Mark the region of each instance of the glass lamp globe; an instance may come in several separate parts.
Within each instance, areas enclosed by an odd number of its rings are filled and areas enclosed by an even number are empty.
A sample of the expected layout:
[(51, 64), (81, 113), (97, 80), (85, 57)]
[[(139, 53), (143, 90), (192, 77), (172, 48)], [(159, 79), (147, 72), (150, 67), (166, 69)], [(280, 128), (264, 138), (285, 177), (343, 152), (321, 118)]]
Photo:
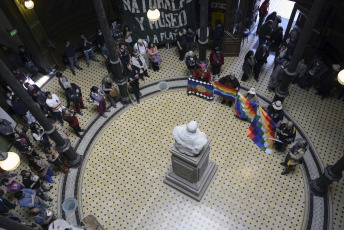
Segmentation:
[(20, 158), (16, 153), (12, 152), (3, 152), (2, 150), (1, 155), (0, 167), (4, 170), (7, 171), (11, 171), (16, 169), (20, 164)]
[(147, 16), (150, 21), (157, 21), (160, 17), (160, 11), (157, 9), (149, 9), (147, 13)]
[(338, 82), (342, 85), (344, 85), (344, 69), (342, 70), (338, 73)]
[(29, 1), (25, 1), (24, 4), (25, 8), (29, 9), (33, 9), (34, 7), (34, 2), (31, 0), (27, 0)]

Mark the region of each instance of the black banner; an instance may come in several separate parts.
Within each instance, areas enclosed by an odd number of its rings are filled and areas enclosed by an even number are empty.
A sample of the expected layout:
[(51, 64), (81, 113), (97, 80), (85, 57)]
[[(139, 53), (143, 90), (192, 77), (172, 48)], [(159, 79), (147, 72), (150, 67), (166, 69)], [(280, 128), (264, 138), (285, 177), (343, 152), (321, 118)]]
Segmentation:
[[(190, 27), (195, 29), (195, 17), (194, 0), (122, 0), (123, 7), (129, 28), (133, 31), (132, 36), (134, 44), (139, 38), (146, 40), (147, 42), (151, 41), (156, 44), (161, 44), (167, 42), (171, 42), (175, 41), (178, 31), (182, 28)], [(160, 20), (153, 22), (149, 21), (147, 17), (147, 11), (154, 8), (159, 9), (160, 13)]]

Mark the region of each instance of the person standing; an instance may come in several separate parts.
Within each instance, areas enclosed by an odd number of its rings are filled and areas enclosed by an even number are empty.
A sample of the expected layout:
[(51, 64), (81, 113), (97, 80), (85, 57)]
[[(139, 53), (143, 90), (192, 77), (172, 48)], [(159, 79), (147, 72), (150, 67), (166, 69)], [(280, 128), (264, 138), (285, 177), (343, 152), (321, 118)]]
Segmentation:
[[(226, 76), (219, 79), (219, 83), (220, 83), (227, 86), (234, 88), (239, 92), (240, 84), (238, 80), (235, 76), (234, 74), (228, 74), (230, 75), (226, 75)], [(223, 103), (228, 102), (229, 107), (233, 106), (232, 105), (233, 101), (229, 100), (230, 99), (223, 98), (221, 104), (225, 104)]]
[(256, 62), (254, 68), (254, 74), (255, 74), (254, 78), (258, 83), (259, 77), (259, 75), (262, 67), (266, 62), (267, 64), (267, 59), (269, 54), (268, 53), (267, 49), (265, 45), (263, 45), (259, 47), (255, 55)]
[(196, 37), (195, 33), (192, 29), (191, 27), (188, 27), (186, 35), (186, 52), (193, 51), (194, 49), (194, 45), (196, 41)]
[(102, 89), (108, 97), (113, 107), (116, 108), (116, 101), (119, 101), (119, 90), (117, 86), (114, 83), (111, 77), (109, 76), (107, 76), (103, 78), (102, 83)]
[(193, 75), (196, 71), (197, 67), (196, 63), (197, 61), (197, 57), (193, 51), (189, 51), (186, 55), (186, 62), (185, 60), (188, 69), (189, 71), (188, 75)]
[(247, 81), (248, 77), (253, 71), (253, 67), (255, 66), (256, 62), (254, 53), (251, 49), (246, 55), (244, 59), (244, 62), (242, 68), (243, 72), (244, 72), (241, 80), (245, 82)]
[(106, 59), (108, 56), (108, 50), (105, 42), (104, 37), (102, 33), (101, 29), (97, 29), (96, 40), (97, 45), (100, 50), (101, 50), (102, 56)]
[(273, 21), (270, 20), (266, 22), (261, 26), (259, 34), (259, 43), (258, 47), (259, 47), (265, 44), (267, 40), (270, 40), (272, 32), (273, 32), (272, 25), (273, 25)]
[(69, 173), (69, 168), (71, 168), (71, 166), (65, 158), (61, 155), (58, 152), (55, 147), (45, 147), (47, 148), (43, 148), (43, 151), (46, 155), (48, 162), (52, 165), (57, 168), (64, 173), (67, 174)]
[(19, 99), (16, 95), (13, 95), (12, 98), (12, 107), (16, 114), (22, 117), (25, 117), (27, 121), (28, 124), (34, 123), (36, 121), (35, 118), (27, 108)]
[(125, 67), (130, 61), (130, 57), (127, 47), (123, 44), (121, 43), (119, 44), (118, 55), (121, 61), (123, 67)]
[(260, 28), (262, 25), (265, 19), (265, 18), (268, 14), (269, 10), (270, 0), (265, 0), (262, 4), (259, 9), (259, 20), (257, 28), (256, 34), (259, 34), (260, 30)]
[(133, 40), (131, 35), (132, 33), (132, 32), (128, 26), (129, 25), (125, 25), (124, 28), (124, 40), (126, 45), (128, 49), (129, 54), (132, 54), (133, 49), (132, 44)]
[(186, 33), (187, 33), (186, 29), (181, 29), (183, 30), (180, 30), (177, 36), (177, 45), (179, 49), (179, 62), (181, 63), (184, 59), (185, 55), (187, 51), (187, 46)]
[[(134, 52), (135, 52), (142, 56), (142, 57), (147, 65), (149, 65), (148, 53), (147, 52), (148, 44), (145, 40), (141, 39), (138, 39), (137, 43), (134, 46)], [(133, 52), (133, 57), (134, 55), (134, 54)]]
[(67, 108), (71, 107), (70, 106), (70, 102), (73, 102), (77, 113), (79, 113), (80, 115), (84, 115), (83, 114), (80, 109), (86, 109), (88, 108), (84, 106), (81, 89), (79, 86), (74, 83), (65, 82), (64, 85), (66, 98), (67, 100)]
[(81, 138), (83, 136), (78, 132), (84, 132), (85, 130), (80, 128), (79, 122), (73, 110), (65, 109), (63, 109), (62, 112), (62, 119), (67, 122), (68, 122), (69, 126), (73, 129), (75, 134), (79, 137)]
[(12, 145), (22, 154), (29, 158), (32, 156), (38, 156), (38, 155), (35, 151), (33, 146), (29, 139), (27, 137), (25, 133), (19, 133), (21, 134), (15, 133), (14, 133), (10, 135), (13, 141), (12, 140)]
[(126, 70), (126, 74), (128, 81), (131, 86), (133, 90), (138, 104), (140, 103), (140, 98), (141, 94), (139, 88), (139, 80), (138, 80), (140, 75), (138, 71), (132, 68), (133, 67), (129, 64), (128, 63)]
[(148, 46), (148, 50), (149, 58), (151, 62), (153, 71), (159, 71), (159, 64), (158, 59), (160, 58), (157, 58), (158, 53), (158, 49), (156, 45), (154, 43), (150, 42), (149, 42)]
[(215, 49), (211, 52), (210, 57), (209, 59), (212, 66), (212, 69), (214, 77), (220, 77), (220, 73), (221, 67), (224, 63), (224, 56), (222, 52), (220, 51), (219, 47), (215, 47)]
[(211, 82), (211, 76), (210, 71), (206, 68), (206, 64), (205, 63), (201, 63), (201, 68), (197, 70), (195, 74), (194, 74), (191, 76), (197, 78), (197, 80), (198, 80), (209, 83)]
[(47, 73), (44, 69), (40, 67), (35, 64), (32, 58), (32, 55), (30, 51), (23, 46), (19, 46), (19, 55), (22, 61), (25, 66), (30, 72), (33, 76), (34, 75), (39, 71), (42, 74), (47, 74)]
[(99, 62), (99, 61), (96, 56), (92, 47), (92, 43), (82, 32), (80, 35), (80, 39), (79, 41), (80, 45), (83, 49), (84, 55), (85, 55), (87, 67), (89, 67), (90, 63), (89, 54), (91, 54), (91, 55), (94, 60), (94, 61)]
[(31, 81), (31, 76), (32, 76), (25, 68), (19, 67), (14, 67), (13, 69), (12, 67), (12, 72), (14, 76), (18, 81), (19, 83), (24, 84)]
[(150, 76), (148, 74), (147, 69), (147, 65), (148, 65), (145, 61), (145, 60), (142, 56), (142, 55), (136, 52), (134, 52), (132, 58), (132, 62), (133, 66), (137, 67), (140, 71), (140, 78), (144, 81), (143, 75), (144, 75), (149, 78)]
[(213, 50), (215, 47), (219, 47), (220, 51), (222, 48), (222, 41), (224, 33), (224, 25), (220, 22), (222, 21), (218, 19), (216, 22), (216, 24), (213, 28), (212, 33), (212, 44)]
[(64, 106), (63, 107), (62, 103), (57, 96), (57, 95), (49, 93), (51, 92), (46, 92), (45, 95), (47, 99), (46, 98), (46, 103), (53, 111), (53, 112), (59, 121), (62, 127), (64, 127), (64, 126), (61, 113)]
[(54, 183), (53, 178), (52, 180), (53, 173), (49, 166), (43, 162), (43, 157), (35, 156), (35, 157), (33, 156), (28, 159), (30, 169), (41, 178), (44, 178), (47, 182), (52, 183)]
[(110, 110), (106, 109), (106, 104), (104, 96), (104, 91), (98, 87), (94, 86), (91, 89), (90, 96), (93, 101), (96, 106), (97, 104), (97, 106), (100, 116), (104, 116), (102, 117), (106, 118), (108, 117), (103, 113), (107, 112), (110, 112)]
[(75, 74), (74, 65), (80, 70), (83, 70), (79, 65), (76, 54), (74, 47), (70, 43), (67, 39), (65, 42), (64, 52), (68, 59), (72, 73), (73, 75), (77, 75)]

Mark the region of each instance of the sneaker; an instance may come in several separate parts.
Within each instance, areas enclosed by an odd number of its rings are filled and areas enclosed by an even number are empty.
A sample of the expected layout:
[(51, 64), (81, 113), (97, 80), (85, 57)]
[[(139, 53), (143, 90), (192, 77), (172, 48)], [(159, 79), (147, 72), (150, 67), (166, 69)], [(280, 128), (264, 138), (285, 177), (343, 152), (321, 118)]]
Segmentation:
[(77, 74), (74, 72), (71, 73), (75, 76)]
[(179, 60), (179, 63), (182, 63), (183, 61), (184, 60)]
[(112, 111), (108, 109), (106, 110), (104, 111), (106, 112), (110, 112)]
[(227, 101), (223, 100), (222, 99), (221, 104), (225, 104), (225, 102)]
[(137, 103), (140, 104), (140, 99), (139, 100), (138, 98)]
[(80, 67), (77, 69), (82, 70), (84, 69)]
[(87, 68), (89, 68), (89, 64), (87, 64)]
[(294, 88), (294, 84), (291, 84), (291, 87)]
[(290, 173), (288, 172), (290, 171), (286, 170), (282, 172), (281, 175), (285, 175)]
[(283, 162), (281, 162), (280, 165), (285, 166), (285, 163)]
[(85, 129), (81, 129), (80, 132), (85, 132), (86, 130)]
[(50, 198), (46, 201), (52, 202), (53, 200), (54, 199)]
[(140, 92), (139, 91), (139, 96), (142, 97), (142, 93)]
[(78, 135), (79, 138), (83, 138), (83, 135)]
[(150, 78), (150, 76), (148, 74), (146, 77)]
[(101, 115), (105, 118), (107, 118), (107, 116), (105, 115)]
[(83, 116), (83, 113), (81, 112), (78, 114), (81, 116)]

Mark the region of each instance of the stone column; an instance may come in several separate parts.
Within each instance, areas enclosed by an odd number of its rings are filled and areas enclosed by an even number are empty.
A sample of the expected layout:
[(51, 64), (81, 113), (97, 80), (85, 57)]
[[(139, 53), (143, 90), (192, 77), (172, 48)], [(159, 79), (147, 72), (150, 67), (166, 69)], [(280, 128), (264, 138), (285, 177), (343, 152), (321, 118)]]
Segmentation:
[(325, 168), (324, 172), (320, 177), (316, 179), (311, 182), (311, 190), (317, 195), (322, 195), (326, 192), (327, 188), (331, 183), (335, 181), (339, 181), (342, 177), (342, 173), (344, 170), (344, 155), (342, 158), (333, 165), (329, 165)]
[(280, 85), (275, 91), (275, 95), (273, 101), (280, 100), (282, 103), (289, 94), (288, 89), (290, 83), (296, 74), (296, 69), (300, 60), (302, 57), (306, 46), (312, 33), (312, 31), (319, 17), (322, 12), (325, 0), (315, 0), (312, 5), (312, 7), (308, 16), (301, 34), (293, 53), (291, 62), (290, 63), (285, 71), (284, 76)]
[(197, 61), (197, 65), (200, 66), (201, 62), (202, 63), (208, 64), (208, 61), (206, 57), (206, 52), (208, 40), (207, 35), (208, 15), (208, 0), (200, 0), (200, 37), (198, 41), (199, 43), (199, 57)]
[(51, 123), (45, 116), (41, 110), (38, 106), (28, 94), (24, 88), (16, 79), (11, 72), (7, 67), (4, 62), (0, 59), (0, 74), (2, 78), (8, 85), (18, 97), (21, 101), (28, 109), (35, 118), (45, 130), (47, 134), (49, 134), (50, 138), (56, 143), (56, 147), (59, 152), (66, 156), (70, 164), (75, 167), (78, 166), (81, 161), (81, 156), (75, 152), (70, 143), (69, 139), (64, 135), (64, 137), (58, 132), (54, 124)]
[(115, 43), (113, 39), (112, 38), (105, 12), (102, 1), (100, 0), (93, 0), (94, 6), (99, 22), (104, 38), (106, 44), (108, 48), (109, 57), (112, 71), (111, 72), (115, 80), (115, 81), (119, 88), (121, 97), (121, 101), (125, 104), (131, 103), (130, 102), (130, 100), (127, 88), (127, 80), (125, 76), (123, 76), (119, 58), (115, 47)]

